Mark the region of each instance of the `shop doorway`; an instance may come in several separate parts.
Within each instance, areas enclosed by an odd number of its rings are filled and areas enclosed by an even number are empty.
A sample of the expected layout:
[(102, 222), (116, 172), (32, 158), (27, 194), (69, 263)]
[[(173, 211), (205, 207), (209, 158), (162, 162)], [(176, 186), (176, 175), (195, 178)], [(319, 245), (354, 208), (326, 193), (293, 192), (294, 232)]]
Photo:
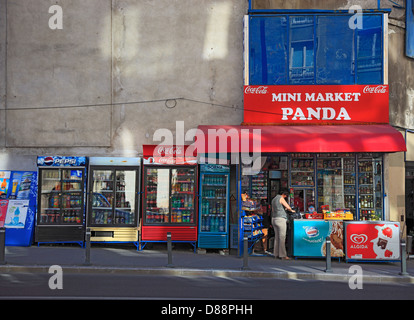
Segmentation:
[(281, 191), (281, 186), (280, 181), (279, 179), (270, 179), (269, 182), (269, 187), (270, 185), (269, 192), (269, 197), (268, 199), (270, 204), (272, 200), (277, 194), (278, 196), (280, 189)]
[(288, 176), (287, 171), (277, 170), (269, 170), (268, 191), (268, 199), (269, 205), (275, 196), (279, 194), (282, 189), (287, 189), (288, 183)]
[(299, 211), (303, 213), (305, 212), (309, 212), (309, 207), (314, 207), (315, 209), (315, 194), (314, 189), (298, 188), (292, 188), (294, 193), (290, 193), (294, 195), (290, 197), (290, 205), (294, 207), (296, 211)]

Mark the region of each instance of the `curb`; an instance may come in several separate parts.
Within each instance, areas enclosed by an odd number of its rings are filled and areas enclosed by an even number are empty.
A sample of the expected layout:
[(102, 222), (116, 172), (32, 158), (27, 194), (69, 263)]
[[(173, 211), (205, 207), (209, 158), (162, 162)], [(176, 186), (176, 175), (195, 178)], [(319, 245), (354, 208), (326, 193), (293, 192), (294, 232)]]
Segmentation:
[[(148, 275), (183, 276), (206, 276), (228, 278), (240, 277), (247, 278), (267, 278), (293, 280), (308, 280), (329, 281), (348, 282), (354, 278), (352, 274), (335, 273), (335, 271), (328, 273), (321, 271), (317, 273), (307, 273), (284, 271), (274, 272), (246, 270), (216, 269), (201, 269), (174, 267), (153, 267), (155, 268), (120, 267), (84, 265), (67, 265), (62, 267), (63, 272), (86, 274), (90, 273), (111, 274), (125, 274)], [(363, 281), (368, 283), (387, 284), (391, 283), (408, 284), (414, 284), (414, 277), (409, 275), (390, 276), (386, 275), (371, 275), (363, 274)], [(20, 273), (34, 272), (39, 273), (49, 273), (50, 266), (42, 265), (25, 266), (21, 265), (6, 265), (0, 265), (0, 272), (7, 273), (15, 272)]]

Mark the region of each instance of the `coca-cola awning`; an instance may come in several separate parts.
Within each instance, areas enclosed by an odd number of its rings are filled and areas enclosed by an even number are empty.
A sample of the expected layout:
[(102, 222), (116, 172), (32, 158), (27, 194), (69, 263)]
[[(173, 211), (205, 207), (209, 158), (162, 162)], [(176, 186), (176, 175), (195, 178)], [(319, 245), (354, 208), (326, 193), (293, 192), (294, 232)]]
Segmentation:
[(406, 151), (406, 144), (402, 134), (390, 125), (341, 125), (287, 126), (235, 126), (205, 125), (199, 126), (195, 144), (197, 153), (243, 153), (247, 152), (262, 153), (300, 153), (304, 152), (311, 153), (338, 152), (383, 152), (387, 153), (392, 152)]

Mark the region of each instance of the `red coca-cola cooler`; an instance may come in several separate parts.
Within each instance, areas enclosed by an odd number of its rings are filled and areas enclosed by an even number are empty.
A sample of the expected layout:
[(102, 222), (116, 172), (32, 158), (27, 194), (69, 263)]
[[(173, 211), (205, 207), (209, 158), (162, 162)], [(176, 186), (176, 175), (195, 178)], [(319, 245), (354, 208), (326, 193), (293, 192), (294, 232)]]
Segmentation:
[(350, 221), (348, 222), (344, 222), (346, 256), (346, 260), (359, 261), (383, 261), (387, 262), (392, 261), (398, 261), (400, 258), (400, 222), (384, 221)]
[(143, 249), (148, 242), (167, 242), (167, 233), (171, 233), (171, 240), (174, 242), (187, 242), (192, 244), (195, 249), (197, 238), (197, 183), (198, 179), (197, 158), (190, 146), (143, 145), (143, 173), (142, 177), (143, 181), (142, 222), (141, 230), (140, 249)]

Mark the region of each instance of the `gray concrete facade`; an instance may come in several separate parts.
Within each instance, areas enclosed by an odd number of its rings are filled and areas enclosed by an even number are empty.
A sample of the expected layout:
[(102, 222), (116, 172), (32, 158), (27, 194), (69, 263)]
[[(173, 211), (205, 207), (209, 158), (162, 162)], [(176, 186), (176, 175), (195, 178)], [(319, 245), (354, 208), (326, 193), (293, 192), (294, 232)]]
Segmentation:
[[(166, 128), (175, 133), (176, 121), (184, 121), (185, 131), (203, 124), (240, 124), (243, 120), (243, 16), (247, 14), (249, 0), (41, 0), (0, 0), (0, 169), (16, 170), (35, 169), (36, 156), (42, 154), (96, 156), (102, 155), (125, 156), (137, 156), (142, 154), (142, 144), (153, 144), (153, 134), (157, 129)], [(405, 9), (396, 8), (390, 1), (380, 1), (381, 8), (391, 8), (388, 27), (388, 81), (390, 88), (390, 123), (401, 128), (413, 128), (414, 83), (412, 78), (414, 61), (404, 56), (405, 26)], [(254, 0), (253, 9), (346, 9), (355, 4), (376, 10), (378, 1), (348, 1), (342, 0), (308, 1)], [(51, 29), (48, 22), (55, 14), (48, 11), (55, 4), (62, 8), (62, 29)], [(404, 0), (397, 1), (404, 7)]]
[[(248, 2), (231, 0), (209, 1), (178, 0), (174, 1), (96, 0), (20, 0), (14, 1), (0, 0), (0, 93), (0, 144), (2, 169), (34, 169), (36, 154), (136, 156), (142, 154), (142, 144), (152, 144), (154, 131), (163, 127), (175, 132), (176, 121), (184, 121), (185, 131), (201, 124), (240, 124), (243, 119), (243, 17), (247, 12)], [(54, 18), (54, 12), (49, 13), (50, 6), (58, 4), (62, 9), (62, 29), (50, 29), (49, 20)]]

